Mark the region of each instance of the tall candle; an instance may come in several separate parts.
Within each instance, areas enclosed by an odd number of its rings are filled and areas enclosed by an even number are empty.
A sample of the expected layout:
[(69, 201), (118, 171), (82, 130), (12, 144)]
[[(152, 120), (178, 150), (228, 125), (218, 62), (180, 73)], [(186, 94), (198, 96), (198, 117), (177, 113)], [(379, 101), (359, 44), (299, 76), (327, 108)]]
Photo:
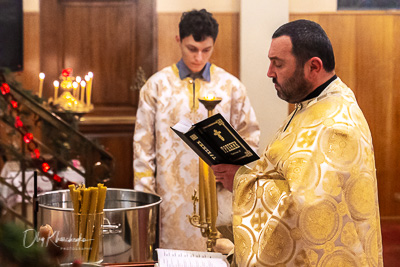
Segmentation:
[(216, 222), (218, 214), (218, 205), (216, 187), (216, 182), (215, 177), (212, 170), (209, 166), (207, 166), (209, 169), (209, 174), (208, 178), (210, 194), (211, 206), (211, 229), (213, 233), (216, 233), (217, 232), (216, 227)]
[(79, 84), (78, 86), (78, 82), (74, 81), (72, 85), (73, 85), (73, 96), (76, 100), (77, 96), (77, 91)]
[(80, 76), (76, 76), (75, 80), (78, 84), (77, 93), (76, 97), (79, 101), (80, 91), (80, 84), (82, 80)]
[(39, 84), (39, 92), (38, 94), (41, 99), (42, 96), (43, 87), (43, 83), (45, 76), (45, 74), (44, 73), (40, 73), (39, 76), (40, 83)]
[(57, 80), (56, 79), (53, 83), (54, 87), (54, 102), (57, 100), (58, 96), (59, 81)]
[(87, 75), (85, 75), (86, 87), (86, 103), (88, 107), (90, 105), (90, 101), (89, 97), (90, 93), (90, 77)]
[(89, 72), (87, 76), (89, 77), (89, 81), (88, 82), (86, 94), (87, 98), (87, 105), (90, 106), (91, 104), (91, 99), (92, 89), (93, 77), (93, 73), (91, 72)]
[(202, 224), (206, 223), (206, 208), (205, 201), (206, 203), (205, 188), (205, 177), (207, 174), (207, 169), (208, 167), (200, 157), (199, 159), (199, 208), (200, 224)]
[(86, 83), (83, 79), (81, 82), (81, 95), (80, 100), (83, 104), (84, 103), (84, 99), (85, 91)]

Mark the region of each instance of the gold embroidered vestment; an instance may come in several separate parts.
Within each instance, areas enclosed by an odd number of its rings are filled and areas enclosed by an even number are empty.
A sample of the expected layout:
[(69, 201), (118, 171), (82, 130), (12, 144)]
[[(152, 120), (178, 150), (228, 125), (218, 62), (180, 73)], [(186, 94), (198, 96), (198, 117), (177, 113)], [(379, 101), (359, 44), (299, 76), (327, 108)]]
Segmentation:
[(233, 219), (236, 264), (242, 266), (382, 266), (382, 246), (378, 203), (376, 174), (371, 134), (367, 123), (356, 101), (354, 94), (338, 77), (316, 98), (296, 104), (296, 110), (287, 119), (252, 170), (242, 166), (234, 178)]

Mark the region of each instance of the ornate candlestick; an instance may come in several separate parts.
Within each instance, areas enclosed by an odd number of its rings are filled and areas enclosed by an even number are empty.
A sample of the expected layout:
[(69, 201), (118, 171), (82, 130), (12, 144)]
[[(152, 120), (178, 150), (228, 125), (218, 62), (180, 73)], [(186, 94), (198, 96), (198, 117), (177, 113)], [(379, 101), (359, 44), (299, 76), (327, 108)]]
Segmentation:
[[(189, 218), (190, 223), (194, 226), (200, 228), (203, 237), (207, 237), (207, 251), (211, 252), (213, 247), (216, 243), (217, 235), (216, 223), (218, 212), (218, 206), (216, 192), (216, 184), (215, 177), (211, 169), (203, 160), (199, 159), (199, 196), (198, 198), (196, 189), (192, 197), (194, 209), (193, 214)], [(211, 117), (217, 104), (221, 102), (222, 98), (216, 98), (213, 96), (209, 96), (203, 99), (198, 99), (205, 107), (208, 111), (208, 117)], [(199, 210), (196, 214), (196, 202), (199, 202)]]

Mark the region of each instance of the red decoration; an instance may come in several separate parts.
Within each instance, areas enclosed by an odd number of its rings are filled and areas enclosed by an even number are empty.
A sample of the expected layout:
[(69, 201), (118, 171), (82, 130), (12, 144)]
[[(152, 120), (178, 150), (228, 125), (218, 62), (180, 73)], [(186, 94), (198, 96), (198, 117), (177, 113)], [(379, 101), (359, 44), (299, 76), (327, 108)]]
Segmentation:
[(48, 172), (50, 168), (49, 164), (45, 162), (43, 163), (42, 164), (42, 168), (43, 172)]
[(69, 77), (72, 73), (72, 68), (65, 68), (67, 69), (62, 70), (62, 76), (65, 77)]
[(16, 116), (15, 121), (15, 126), (16, 128), (20, 128), (24, 126), (23, 125), (22, 121), (21, 121), (19, 116)]
[(36, 147), (36, 150), (35, 148), (31, 154), (31, 157), (34, 158), (38, 159), (40, 157), (40, 153), (38, 149)]
[(26, 133), (24, 136), (24, 140), (26, 144), (27, 142), (27, 144), (31, 142), (33, 139), (33, 134), (31, 133)]
[(12, 100), (11, 99), (11, 104), (14, 109), (18, 108), (18, 103), (16, 101)]
[(2, 83), (1, 87), (1, 91), (3, 95), (5, 95), (10, 92), (10, 88), (8, 84), (6, 83)]
[(62, 179), (61, 177), (56, 174), (53, 175), (53, 180), (55, 180), (55, 181), (60, 183)]

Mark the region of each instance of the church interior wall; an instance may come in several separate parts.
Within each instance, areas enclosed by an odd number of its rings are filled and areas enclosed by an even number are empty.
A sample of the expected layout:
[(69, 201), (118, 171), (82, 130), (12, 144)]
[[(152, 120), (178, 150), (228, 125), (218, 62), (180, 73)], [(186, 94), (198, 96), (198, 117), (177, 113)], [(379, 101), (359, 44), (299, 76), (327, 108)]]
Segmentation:
[[(319, 1), (307, 0), (307, 4), (298, 0), (288, 0), (282, 7), (290, 12), (283, 11), (281, 21), (303, 17), (318, 21), (325, 27), (333, 42), (337, 59), (338, 74), (354, 89), (370, 125), (374, 140), (378, 173), (380, 199), (382, 216), (400, 216), (399, 198), (400, 186), (395, 174), (400, 149), (393, 140), (400, 140), (395, 127), (400, 117), (397, 107), (399, 98), (397, 91), (400, 81), (398, 77), (399, 67), (395, 62), (400, 60), (399, 52), (394, 49), (400, 45), (395, 37), (400, 34), (400, 13), (392, 12), (335, 12), (335, 1)], [(239, 0), (231, 1), (221, 1), (227, 6), (217, 5), (212, 1), (205, 1), (204, 7), (214, 12), (221, 25), (221, 31), (213, 60), (218, 64), (242, 79), (247, 87), (254, 106), (277, 106), (277, 112), (272, 114), (273, 118), (263, 119), (265, 111), (258, 109), (257, 114), (262, 121), (265, 140), (261, 147), (264, 147), (282, 119), (274, 115), (282, 112), (285, 117), (288, 112), (287, 105), (277, 98), (270, 82), (264, 69), (257, 67), (259, 80), (254, 80), (251, 72), (254, 68), (255, 61), (246, 61), (251, 55), (245, 54), (252, 49), (247, 49), (246, 45), (252, 46), (255, 41), (248, 38), (244, 27), (249, 27), (242, 18), (252, 13), (244, 13), (244, 1)], [(25, 88), (36, 91), (38, 86), (38, 75), (40, 71), (39, 56), (39, 0), (24, 0), (24, 71), (15, 74)], [(158, 17), (158, 35), (159, 49), (158, 57), (159, 69), (176, 61), (180, 58), (172, 37), (177, 34), (169, 29), (175, 29), (181, 12), (197, 6), (192, 6), (187, 3), (198, 3), (198, 1), (159, 0), (157, 9)], [(258, 47), (260, 61), (267, 68), (268, 61), (265, 57), (268, 47), (263, 44)], [(272, 25), (271, 29), (257, 31), (262, 35), (268, 36), (276, 25)], [(269, 91), (271, 95), (267, 95), (267, 104), (264, 96), (260, 97), (259, 90)], [(303, 10), (305, 6), (314, 6), (312, 11)], [(277, 1), (261, 1), (273, 5)], [(258, 17), (266, 13), (260, 8)], [(324, 4), (317, 8), (318, 3)], [(380, 93), (385, 90), (385, 94)]]

